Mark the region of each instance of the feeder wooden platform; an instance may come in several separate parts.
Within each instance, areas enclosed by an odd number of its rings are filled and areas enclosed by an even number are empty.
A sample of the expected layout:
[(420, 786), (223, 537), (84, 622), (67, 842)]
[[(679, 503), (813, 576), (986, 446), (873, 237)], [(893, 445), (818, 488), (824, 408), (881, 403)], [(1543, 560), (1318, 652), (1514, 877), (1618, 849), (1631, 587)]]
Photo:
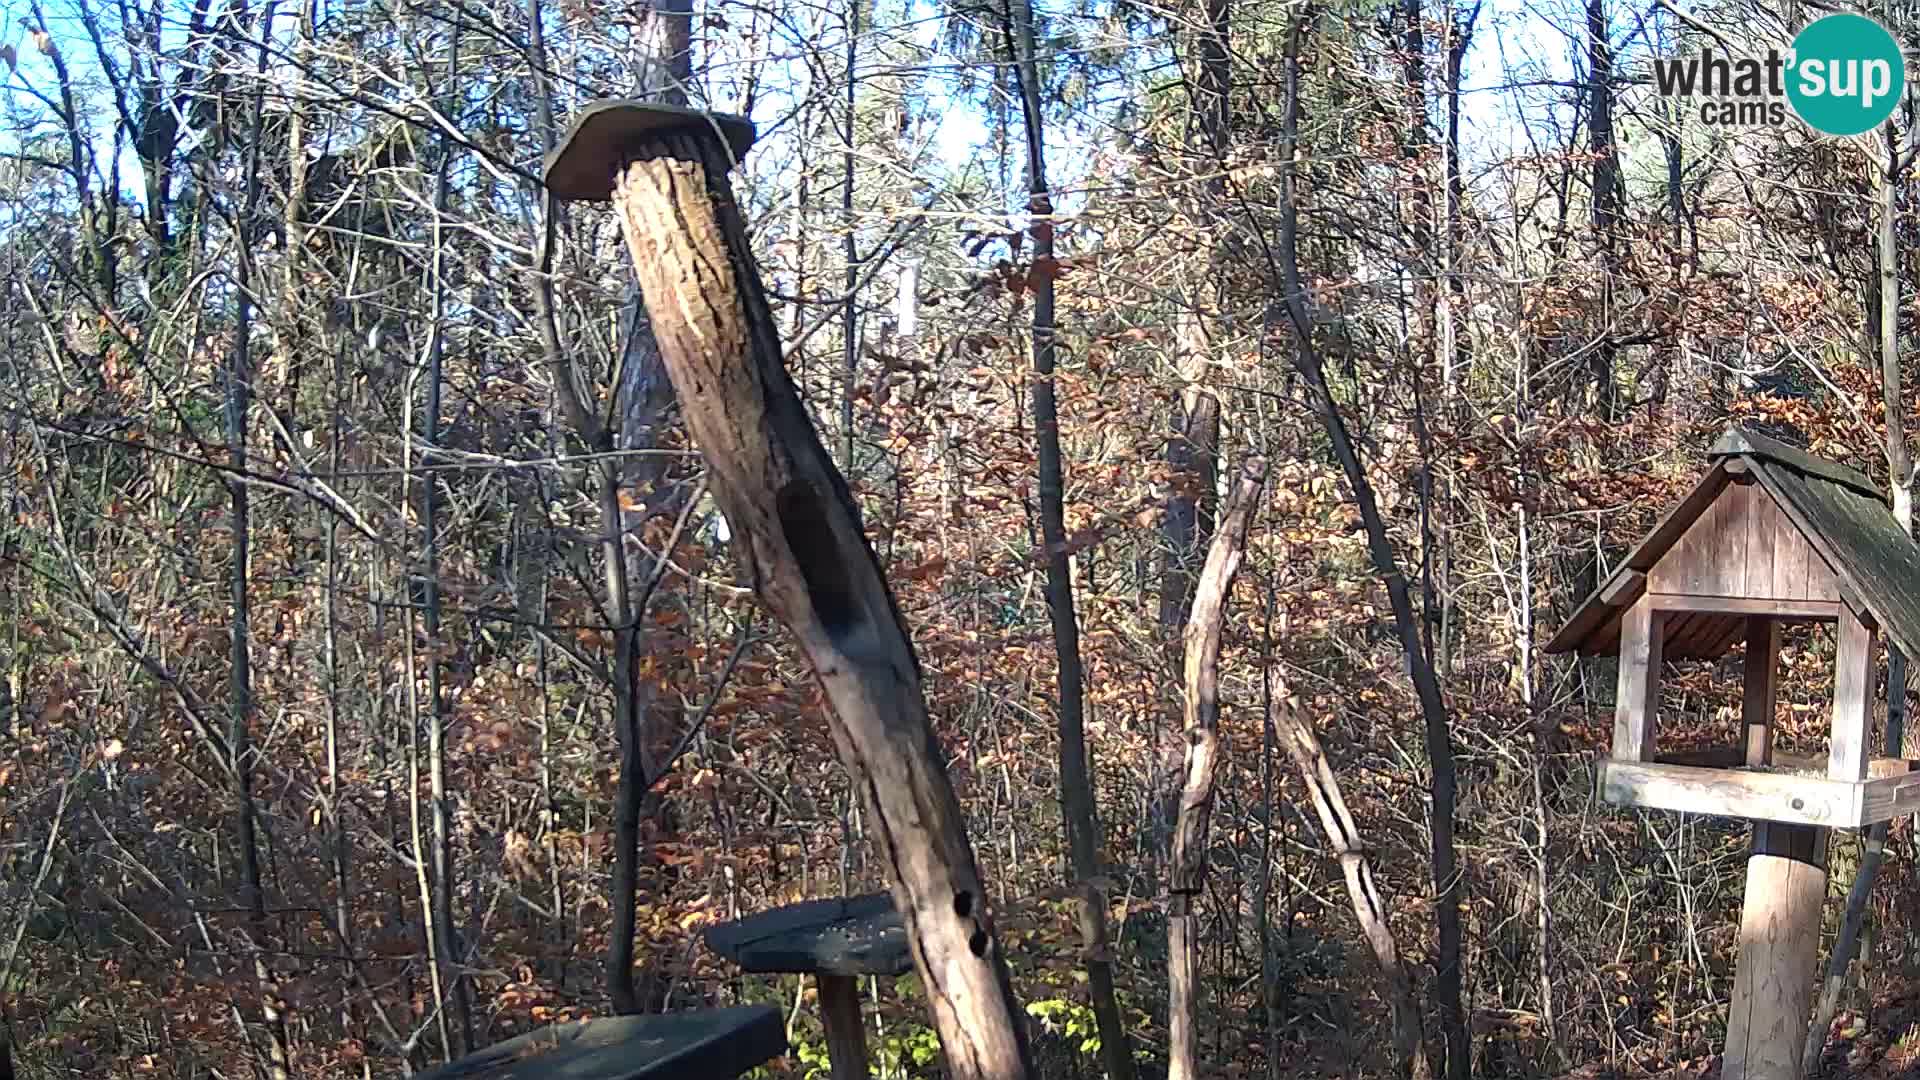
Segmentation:
[[(1614, 804), (1749, 819), (1754, 822), (1721, 1080), (1799, 1080), (1827, 887), (1826, 852), (1830, 828), (1856, 828), (1920, 811), (1920, 762), (1871, 756), (1876, 668), (1882, 641), (1904, 658), (1920, 662), (1920, 547), (1894, 517), (1883, 494), (1862, 473), (1751, 431), (1735, 427), (1711, 449), (1712, 468), (1579, 607), (1544, 651), (1618, 656), (1615, 718), (1609, 756), (1596, 770), (1599, 792)], [(1662, 671), (1668, 659), (1721, 657), (1743, 644), (1741, 746), (1665, 756), (1658, 751)], [(1828, 753), (1822, 758), (1792, 759), (1773, 750), (1781, 624), (1790, 622), (1832, 623), (1836, 648)]]
[(788, 1050), (780, 1012), (764, 1005), (654, 1015), (610, 1017), (551, 1026), (492, 1046), (459, 1060), (418, 1075), (417, 1080), (665, 1080), (737, 1077)]
[(1920, 761), (1880, 758), (1868, 762), (1869, 778), (1860, 782), (1830, 779), (1826, 759), (1802, 759), (1789, 766), (1777, 754), (1773, 763), (1750, 767), (1736, 763), (1743, 751), (1729, 749), (1723, 752), (1725, 761), (1676, 761), (1664, 757), (1654, 762), (1600, 761), (1598, 782), (1601, 795), (1610, 803), (1675, 811), (1831, 827), (1860, 827), (1920, 812)]
[(866, 975), (901, 976), (913, 969), (903, 922), (890, 895), (879, 893), (847, 898), (805, 901), (708, 928), (702, 936), (710, 949), (749, 972), (858, 976)]
[(869, 1074), (858, 982), (859, 976), (901, 976), (912, 970), (912, 958), (904, 923), (890, 894), (880, 893), (846, 898), (803, 901), (709, 928), (702, 934), (709, 948), (751, 973), (812, 975), (816, 979), (833, 1080), (864, 1080)]

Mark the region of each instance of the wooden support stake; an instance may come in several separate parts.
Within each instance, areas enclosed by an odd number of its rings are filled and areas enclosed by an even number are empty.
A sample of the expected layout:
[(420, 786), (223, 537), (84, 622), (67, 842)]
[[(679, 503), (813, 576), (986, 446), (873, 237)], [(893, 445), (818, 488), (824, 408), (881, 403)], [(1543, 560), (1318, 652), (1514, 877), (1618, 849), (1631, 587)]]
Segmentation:
[(1801, 1080), (1799, 1069), (1809, 1023), (1827, 878), (1825, 864), (1827, 829), (1809, 826), (1756, 822), (1743, 902), (1739, 950), (1721, 1076), (1722, 1080)]
[(1744, 734), (1744, 763), (1749, 766), (1769, 764), (1772, 754), (1772, 732), (1776, 709), (1777, 663), (1780, 635), (1778, 623), (1769, 618), (1754, 615), (1746, 620), (1746, 652), (1744, 660), (1742, 710)]
[[(617, 101), (587, 108), (546, 166), (550, 190), (583, 198), (607, 198), (607, 179), (646, 307), (690, 434), (705, 458), (709, 487), (732, 533), (731, 545), (763, 603), (788, 627), (825, 692), (835, 746), (872, 815), (872, 841), (891, 886), (949, 1073), (958, 1080), (1022, 1080), (1031, 1074), (1025, 1016), (1014, 997), (982, 880), (926, 709), (917, 656), (844, 479), (828, 455), (784, 365), (778, 333), (727, 176), (741, 146), (731, 136), (745, 122)], [(554, 178), (575, 178), (564, 191)]]
[(1615, 760), (1652, 761), (1655, 752), (1665, 614), (1655, 609), (1648, 595), (1642, 594), (1621, 616), (1616, 712), (1611, 754)]
[(1876, 633), (1849, 609), (1843, 609), (1838, 620), (1833, 710), (1831, 719), (1829, 776), (1834, 779), (1858, 781), (1867, 777), (1876, 645)]
[(853, 976), (822, 974), (818, 976), (819, 999), (826, 1037), (832, 1080), (866, 1080), (870, 1076), (866, 1042), (862, 1020), (858, 980)]

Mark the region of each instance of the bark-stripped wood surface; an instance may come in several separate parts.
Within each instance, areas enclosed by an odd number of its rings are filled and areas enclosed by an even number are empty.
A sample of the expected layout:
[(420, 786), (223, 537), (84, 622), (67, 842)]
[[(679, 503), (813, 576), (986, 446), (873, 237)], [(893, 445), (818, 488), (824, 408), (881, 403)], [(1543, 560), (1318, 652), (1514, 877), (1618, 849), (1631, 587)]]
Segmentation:
[(1836, 630), (1836, 652), (1833, 707), (1831, 717), (1829, 777), (1837, 780), (1858, 781), (1866, 778), (1869, 759), (1875, 677), (1875, 663), (1878, 651), (1875, 630), (1847, 611), (1843, 611)]
[(733, 545), (763, 603), (790, 628), (826, 693), (835, 745), (872, 811), (874, 844), (890, 879), (951, 1075), (962, 1080), (1024, 1077), (1030, 1073), (1024, 1025), (996, 938), (990, 904), (927, 716), (917, 656), (844, 480), (823, 447), (782, 361), (778, 335), (726, 175), (733, 157), (715, 137), (696, 134), (668, 134), (639, 143), (616, 179), (615, 200), (637, 277), (690, 433), (705, 457), (711, 489), (734, 537)]
[(1826, 829), (1768, 822), (1756, 824), (1744, 895), (1735, 985), (1730, 1006), (1721, 1080), (1801, 1080), (1800, 1067), (1812, 1003), (1827, 878), (1825, 866)]
[(1616, 713), (1611, 748), (1612, 758), (1623, 761), (1649, 761), (1654, 758), (1665, 632), (1668, 615), (1655, 609), (1644, 595), (1626, 611), (1620, 621), (1621, 641), (1617, 678)]
[(1206, 849), (1218, 767), (1218, 666), (1227, 601), (1244, 553), (1250, 523), (1265, 477), (1265, 461), (1252, 457), (1243, 462), (1220, 527), (1211, 544), (1195, 591), (1185, 631), (1185, 778), (1176, 819), (1171, 860), (1168, 929), (1169, 981), (1169, 1080), (1190, 1080), (1200, 1074), (1197, 1025), (1199, 946), (1192, 901), (1204, 888), (1207, 869)]

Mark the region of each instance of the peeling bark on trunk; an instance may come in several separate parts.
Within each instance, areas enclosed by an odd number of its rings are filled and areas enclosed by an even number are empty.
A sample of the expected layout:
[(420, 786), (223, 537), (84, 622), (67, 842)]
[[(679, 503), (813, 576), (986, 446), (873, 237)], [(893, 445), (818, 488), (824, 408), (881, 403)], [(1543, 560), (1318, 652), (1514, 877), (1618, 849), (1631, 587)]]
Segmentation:
[(1252, 514), (1265, 478), (1265, 461), (1254, 457), (1245, 461), (1197, 585), (1192, 612), (1185, 629), (1184, 712), (1186, 771), (1173, 842), (1168, 925), (1169, 987), (1169, 1080), (1190, 1080), (1202, 1074), (1198, 1042), (1199, 955), (1194, 898), (1203, 893), (1208, 869), (1207, 846), (1219, 759), (1218, 716), (1218, 666), (1227, 601), (1245, 549)]
[(869, 807), (872, 840), (889, 876), (950, 1072), (961, 1080), (1030, 1076), (1024, 1025), (995, 936), (991, 909), (927, 715), (917, 658), (845, 481), (827, 453), (782, 362), (777, 332), (726, 175), (731, 156), (710, 136), (675, 134), (648, 139), (619, 175), (614, 198), (654, 330), (691, 434), (707, 461), (712, 494), (727, 519), (738, 556), (763, 603), (790, 628), (826, 693), (835, 745)]

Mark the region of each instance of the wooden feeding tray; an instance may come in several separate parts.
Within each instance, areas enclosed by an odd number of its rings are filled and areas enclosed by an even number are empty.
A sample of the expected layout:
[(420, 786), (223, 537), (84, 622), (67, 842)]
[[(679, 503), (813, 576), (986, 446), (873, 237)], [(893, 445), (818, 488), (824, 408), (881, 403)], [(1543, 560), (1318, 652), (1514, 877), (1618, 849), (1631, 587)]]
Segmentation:
[(833, 1080), (862, 1080), (869, 1075), (857, 977), (903, 975), (912, 970), (912, 958), (904, 923), (890, 894), (880, 893), (846, 898), (805, 901), (708, 928), (703, 935), (708, 947), (750, 973), (813, 975), (817, 981), (823, 1025), (825, 1029)]
[(780, 1013), (768, 1006), (747, 1006), (656, 1015), (611, 1017), (550, 1026), (493, 1046), (418, 1076), (416, 1080), (666, 1080), (737, 1077), (788, 1050)]
[(1744, 766), (1744, 750), (1728, 748), (1700, 753), (1665, 755), (1653, 762), (1600, 761), (1598, 783), (1603, 799), (1617, 805), (1830, 827), (1861, 827), (1920, 812), (1920, 761), (1887, 758), (1871, 759), (1865, 781), (1830, 779), (1828, 759), (1774, 754), (1771, 764)]
[(846, 898), (804, 901), (708, 928), (702, 935), (709, 948), (749, 972), (857, 976), (867, 975), (900, 976), (913, 969), (905, 928), (889, 894), (881, 893)]
[[(1877, 660), (1884, 641), (1890, 670), (1902, 659), (1920, 662), (1920, 547), (1894, 517), (1883, 492), (1858, 471), (1751, 431), (1734, 427), (1709, 451), (1713, 464), (1692, 490), (1604, 577), (1545, 648), (1545, 652), (1618, 657), (1615, 715), (1609, 754), (1596, 772), (1600, 793), (1614, 804), (1750, 819), (1753, 823), (1721, 1080), (1795, 1080), (1800, 1074), (1827, 887), (1826, 856), (1830, 829), (1859, 827), (1920, 811), (1920, 762), (1872, 757)], [(1677, 755), (1659, 750), (1662, 672), (1668, 659), (1718, 659), (1737, 650), (1742, 660), (1740, 746)], [(1832, 624), (1835, 653), (1827, 754), (1795, 759), (1774, 750), (1781, 625), (1792, 621)]]

